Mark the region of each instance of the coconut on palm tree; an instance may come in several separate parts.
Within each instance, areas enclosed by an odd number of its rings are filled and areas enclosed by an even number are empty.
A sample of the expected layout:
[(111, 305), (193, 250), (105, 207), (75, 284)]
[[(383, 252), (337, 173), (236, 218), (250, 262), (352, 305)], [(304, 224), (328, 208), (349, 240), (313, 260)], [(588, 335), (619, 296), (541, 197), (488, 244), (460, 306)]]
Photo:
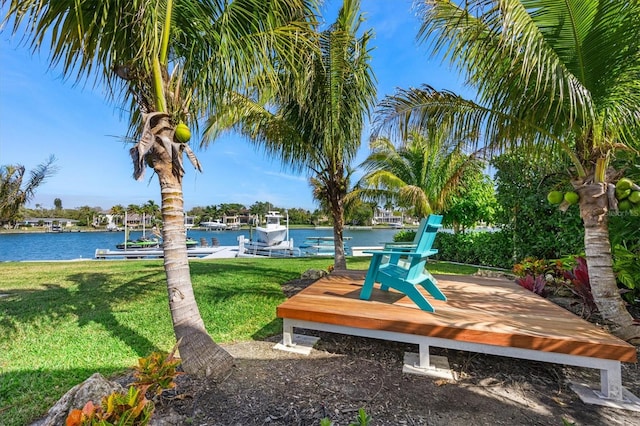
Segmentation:
[(346, 269), (343, 237), (345, 196), (348, 190), (348, 167), (355, 156), (360, 145), (364, 122), (374, 104), (376, 95), (373, 72), (371, 67), (368, 43), (373, 33), (369, 30), (358, 35), (362, 18), (359, 11), (360, 0), (345, 0), (336, 20), (329, 28), (316, 34), (316, 48), (307, 52), (305, 67), (297, 70), (297, 75), (281, 72), (278, 86), (274, 87), (270, 97), (266, 98), (235, 96), (228, 99), (227, 107), (209, 122), (209, 136), (212, 140), (221, 132), (231, 128), (247, 136), (268, 154), (282, 160), (284, 166), (297, 171), (305, 170), (309, 173), (315, 198), (320, 199), (332, 216), (335, 248), (334, 269)]
[(456, 138), (464, 133), (477, 136), (472, 141), (477, 145), (485, 145), (492, 152), (506, 151), (511, 147), (524, 147), (526, 151), (542, 159), (547, 152), (559, 150), (571, 161), (571, 182), (579, 196), (579, 206), (585, 229), (585, 251), (593, 294), (600, 313), (612, 323), (612, 332), (627, 340), (640, 336), (640, 331), (627, 311), (618, 291), (611, 263), (611, 250), (608, 232), (608, 213), (616, 207), (613, 184), (621, 174), (609, 166), (619, 150), (640, 150), (640, 5), (639, 1), (597, 0), (499, 0), (469, 0), (459, 5), (448, 0), (428, 0), (420, 3), (419, 12), (424, 19), (418, 39), (430, 41), (434, 54), (442, 56), (463, 72), (469, 85), (477, 89), (477, 99), (469, 100), (447, 91), (439, 91), (427, 86), (417, 89), (400, 90), (382, 103), (378, 123), (380, 127), (399, 134), (405, 127), (443, 126), (449, 129), (449, 137)]
[(189, 146), (187, 123), (192, 130), (197, 130), (197, 120), (210, 114), (231, 89), (242, 94), (251, 80), (253, 93), (261, 91), (254, 78), (258, 74), (268, 80), (275, 64), (293, 65), (307, 38), (308, 19), (315, 14), (315, 2), (311, 0), (235, 0), (213, 1), (191, 0), (104, 0), (11, 0), (5, 20), (13, 20), (14, 33), (27, 27), (25, 40), (37, 51), (49, 47), (52, 66), (59, 65), (66, 76), (107, 82), (113, 98), (124, 103), (131, 112), (130, 136), (138, 141), (130, 151), (134, 164), (134, 178), (141, 179), (147, 166), (154, 170), (160, 184), (164, 264), (166, 273), (169, 304), (183, 366), (187, 372), (201, 374), (223, 374), (231, 365), (232, 357), (211, 339), (200, 316), (191, 284), (186, 246), (182, 185), (184, 154), (198, 171), (202, 167)]

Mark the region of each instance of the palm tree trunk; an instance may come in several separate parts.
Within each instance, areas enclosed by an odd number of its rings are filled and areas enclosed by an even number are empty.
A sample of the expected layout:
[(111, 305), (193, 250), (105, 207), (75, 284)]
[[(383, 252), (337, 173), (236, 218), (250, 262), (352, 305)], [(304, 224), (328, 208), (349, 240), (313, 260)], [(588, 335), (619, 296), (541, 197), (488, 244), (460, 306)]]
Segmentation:
[[(180, 342), (179, 351), (185, 373), (201, 376), (221, 377), (232, 367), (233, 357), (213, 341), (207, 332), (196, 302), (191, 282), (186, 243), (186, 232), (184, 224), (183, 194), (182, 190), (181, 177), (175, 175), (171, 160), (165, 155), (159, 155), (160, 160), (154, 159), (154, 168), (159, 178), (162, 199), (161, 206), (163, 221), (163, 243), (164, 265), (167, 281), (169, 304), (176, 339)], [(161, 147), (156, 152), (164, 152)]]
[(344, 195), (340, 196), (339, 191), (335, 190), (331, 192), (330, 198), (331, 212), (334, 225), (333, 228), (335, 253), (334, 262), (334, 270), (347, 270), (344, 246), (344, 238), (343, 234), (344, 230), (344, 203), (343, 205)]
[(634, 325), (634, 320), (627, 310), (619, 292), (612, 266), (612, 259), (608, 228), (608, 201), (606, 193), (606, 183), (596, 183), (587, 185), (574, 184), (580, 196), (580, 210), (585, 230), (584, 245), (590, 284), (595, 303), (600, 313), (604, 319), (611, 322), (611, 332), (617, 336), (625, 340), (640, 338), (640, 327)]

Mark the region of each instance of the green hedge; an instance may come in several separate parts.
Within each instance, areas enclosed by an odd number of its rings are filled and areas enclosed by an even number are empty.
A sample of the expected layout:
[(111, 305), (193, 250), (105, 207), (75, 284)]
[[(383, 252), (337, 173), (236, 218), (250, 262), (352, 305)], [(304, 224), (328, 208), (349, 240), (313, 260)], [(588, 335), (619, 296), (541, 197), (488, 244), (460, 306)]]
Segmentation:
[(440, 260), (444, 260), (469, 264), (511, 269), (513, 262), (512, 253), (513, 241), (508, 232), (474, 232), (453, 234), (442, 232), (437, 235), (434, 245), (439, 251), (435, 258)]

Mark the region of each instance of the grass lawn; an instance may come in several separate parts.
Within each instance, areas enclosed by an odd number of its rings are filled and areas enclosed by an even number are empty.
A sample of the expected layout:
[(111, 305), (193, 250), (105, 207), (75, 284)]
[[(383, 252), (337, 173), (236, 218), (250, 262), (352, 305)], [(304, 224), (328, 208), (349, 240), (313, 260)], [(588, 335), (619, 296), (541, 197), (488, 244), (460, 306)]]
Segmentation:
[[(0, 424), (10, 426), (24, 425), (41, 416), (70, 388), (96, 372), (111, 376), (122, 372), (136, 363), (138, 358), (157, 350), (170, 350), (175, 341), (168, 307), (164, 272), (161, 261), (88, 261), (71, 262), (0, 263), (0, 407)], [(326, 269), (334, 261), (330, 258), (302, 258), (298, 259), (231, 259), (191, 261), (191, 276), (200, 311), (209, 332), (215, 341), (222, 343), (262, 338), (281, 333), (281, 321), (275, 317), (276, 306), (285, 299), (279, 284), (299, 277), (307, 268)], [(442, 263), (432, 263), (429, 268), (434, 273), (472, 274), (477, 269)], [(369, 258), (348, 258), (349, 269), (368, 269)]]

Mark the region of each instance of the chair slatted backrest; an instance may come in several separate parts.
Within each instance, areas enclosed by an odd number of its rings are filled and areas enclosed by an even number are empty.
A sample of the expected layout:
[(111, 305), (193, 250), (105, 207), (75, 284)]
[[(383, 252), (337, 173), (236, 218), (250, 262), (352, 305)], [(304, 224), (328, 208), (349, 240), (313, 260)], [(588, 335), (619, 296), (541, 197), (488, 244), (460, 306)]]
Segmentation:
[[(423, 253), (429, 250), (431, 250), (438, 230), (441, 226), (442, 221), (443, 217), (439, 215), (432, 214), (426, 219), (424, 228), (421, 229), (421, 233), (419, 237), (415, 251), (419, 253)], [(418, 235), (415, 236), (418, 238)]]
[(414, 250), (415, 253), (423, 254), (423, 258), (411, 257), (407, 266), (407, 272), (406, 279), (410, 280), (421, 276), (426, 266), (427, 258), (434, 242), (438, 230), (441, 226), (442, 216), (431, 214), (427, 219), (423, 219), (425, 225), (419, 237), (416, 247)]

